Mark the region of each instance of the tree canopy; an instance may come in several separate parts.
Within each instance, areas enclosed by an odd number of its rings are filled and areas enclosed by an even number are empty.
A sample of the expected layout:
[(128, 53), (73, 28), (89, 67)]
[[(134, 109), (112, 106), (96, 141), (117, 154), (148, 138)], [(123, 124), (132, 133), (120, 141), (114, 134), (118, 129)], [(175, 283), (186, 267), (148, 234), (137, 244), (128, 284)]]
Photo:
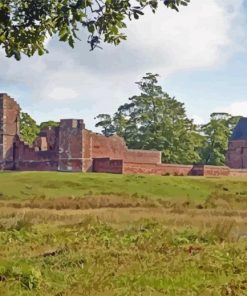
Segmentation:
[(26, 143), (31, 144), (32, 144), (35, 139), (40, 131), (40, 130), (35, 120), (27, 113), (21, 112), (20, 119), (20, 133), (21, 137)]
[(180, 5), (186, 6), (190, 0), (137, 0), (133, 1), (129, 0), (32, 0), (4, 0), (0, 2), (0, 46), (5, 50), (7, 58), (14, 56), (18, 61), (21, 57), (21, 53), (30, 57), (37, 52), (40, 55), (48, 52), (45, 46), (46, 39), (50, 36), (58, 35), (60, 41), (66, 42), (72, 47), (74, 47), (75, 40), (79, 39), (78, 34), (83, 28), (88, 32), (88, 42), (92, 50), (99, 45), (100, 41), (117, 45), (127, 37), (122, 31), (126, 26), (126, 19), (139, 19), (144, 13), (145, 8), (149, 7), (154, 13), (158, 7), (160, 1), (167, 7), (178, 11)]
[(101, 127), (103, 134), (107, 136), (116, 134), (124, 138), (129, 148), (136, 149), (158, 150), (162, 152), (162, 161), (168, 163), (174, 163), (189, 164), (198, 163), (216, 165), (224, 165), (225, 161), (225, 157), (228, 145), (228, 139), (239, 119), (239, 116), (232, 116), (226, 113), (213, 113), (210, 117), (210, 121), (206, 124), (200, 126), (195, 124), (192, 119), (187, 118), (184, 104), (167, 94), (158, 83), (158, 74), (147, 73), (137, 84), (141, 93), (130, 98), (128, 102), (120, 106), (116, 112), (112, 116), (108, 114), (100, 114), (94, 119), (97, 119), (96, 127)]
[(21, 112), (20, 117), (20, 133), (22, 140), (31, 145), (38, 136), (40, 132), (41, 131), (50, 127), (56, 127), (60, 124), (58, 122), (50, 120), (49, 121), (41, 122), (39, 126), (34, 119), (27, 113), (23, 112)]
[(116, 133), (124, 138), (129, 148), (138, 149), (157, 150), (162, 151), (162, 158), (164, 162), (181, 163), (192, 163), (200, 161), (198, 149), (201, 136), (197, 133), (196, 126), (186, 115), (184, 104), (169, 96), (158, 83), (158, 74), (147, 73), (137, 84), (142, 94), (129, 98), (129, 102), (120, 106), (117, 111), (112, 117), (106, 114), (99, 115), (96, 119), (101, 119), (95, 126), (102, 126), (102, 130), (105, 135)]
[(232, 116), (227, 113), (212, 113), (210, 117), (210, 121), (208, 123), (201, 126), (201, 131), (204, 137), (204, 141), (203, 145), (201, 149), (201, 162), (205, 164), (214, 165), (225, 165), (225, 156), (227, 151), (228, 145), (228, 140), (233, 130), (240, 118), (239, 116)]

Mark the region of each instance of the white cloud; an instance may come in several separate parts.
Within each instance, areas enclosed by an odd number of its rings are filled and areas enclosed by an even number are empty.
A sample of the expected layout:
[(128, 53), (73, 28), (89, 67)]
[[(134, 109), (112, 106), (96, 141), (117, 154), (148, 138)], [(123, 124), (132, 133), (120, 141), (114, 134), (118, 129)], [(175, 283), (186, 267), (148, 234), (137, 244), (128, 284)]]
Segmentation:
[(193, 0), (189, 6), (181, 9), (179, 13), (166, 9), (161, 5), (155, 16), (148, 11), (141, 20), (130, 22), (127, 30), (128, 40), (117, 47), (105, 45), (103, 50), (96, 50), (90, 53), (86, 42), (77, 43), (75, 49), (71, 49), (66, 45), (58, 42), (54, 39), (49, 41), (49, 54), (41, 57), (24, 58), (19, 62), (2, 57), (0, 59), (2, 71), (0, 78), (0, 83), (10, 85), (9, 90), (13, 86), (25, 89), (26, 97), (15, 98), (24, 102), (36, 115), (44, 111), (45, 116), (50, 116), (48, 109), (55, 109), (55, 114), (61, 114), (61, 117), (68, 117), (64, 112), (81, 115), (90, 121), (89, 125), (93, 125), (93, 117), (99, 113), (106, 112), (113, 112), (118, 105), (126, 101), (129, 96), (136, 93), (137, 89), (133, 82), (137, 80), (147, 72), (155, 72), (160, 74), (164, 77), (182, 70), (216, 67), (224, 62), (232, 54), (241, 49), (241, 45), (237, 38), (245, 33), (242, 27), (242, 11), (241, 6), (244, 0), (209, 0), (203, 1)]
[(222, 110), (219, 112), (225, 112), (235, 116), (242, 116), (247, 117), (247, 101), (246, 100), (240, 101), (234, 102), (228, 106), (222, 107), (215, 110), (217, 111)]
[(52, 100), (58, 101), (71, 100), (78, 98), (78, 94), (74, 89), (62, 87), (54, 87), (56, 88), (52, 88), (50, 93), (48, 94), (48, 98)]
[(196, 115), (192, 115), (191, 117), (194, 121), (194, 123), (198, 125), (205, 124), (206, 123), (205, 119), (201, 117)]

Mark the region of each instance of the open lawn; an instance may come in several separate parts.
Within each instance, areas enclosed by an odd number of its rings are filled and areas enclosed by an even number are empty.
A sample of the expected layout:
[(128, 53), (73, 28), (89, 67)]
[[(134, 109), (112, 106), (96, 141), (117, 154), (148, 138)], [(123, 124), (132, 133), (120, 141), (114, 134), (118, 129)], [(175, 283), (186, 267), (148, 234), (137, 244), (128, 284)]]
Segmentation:
[(19, 172), (17, 173), (0, 173), (0, 196), (2, 200), (23, 200), (33, 198), (46, 198), (81, 197), (105, 195), (135, 196), (146, 197), (150, 199), (169, 199), (182, 200), (203, 201), (211, 194), (217, 192), (222, 192), (235, 195), (247, 195), (247, 183), (245, 178), (195, 177), (147, 176), (141, 175), (122, 175), (104, 174), (86, 173), (88, 174), (74, 173), (42, 172)]
[(158, 177), (154, 176), (95, 174), (35, 173), (0, 173), (0, 295), (50, 295), (55, 296), (82, 295), (247, 295), (247, 181), (243, 178)]

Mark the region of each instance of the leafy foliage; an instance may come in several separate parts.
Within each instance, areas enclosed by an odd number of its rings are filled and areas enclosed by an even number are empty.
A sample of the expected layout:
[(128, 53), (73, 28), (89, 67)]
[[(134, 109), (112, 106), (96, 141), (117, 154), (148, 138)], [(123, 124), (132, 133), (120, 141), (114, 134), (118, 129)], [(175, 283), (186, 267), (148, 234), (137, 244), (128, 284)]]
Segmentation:
[(38, 136), (41, 130), (46, 129), (49, 127), (56, 127), (60, 124), (58, 122), (50, 120), (45, 122), (41, 122), (39, 126), (34, 119), (27, 113), (23, 112), (21, 112), (20, 121), (20, 134), (22, 139), (29, 144), (32, 144), (33, 142)]
[(37, 136), (40, 130), (36, 123), (36, 121), (27, 113), (21, 112), (20, 121), (20, 134), (22, 139), (29, 144), (32, 144), (35, 139)]
[[(130, 98), (128, 103), (120, 106), (112, 118), (110, 115), (104, 114), (104, 120), (99, 121), (96, 125), (97, 127), (101, 126), (108, 133), (116, 133), (124, 138), (129, 148), (139, 149), (156, 150), (162, 151), (162, 158), (164, 162), (181, 163), (193, 163), (199, 161), (198, 147), (202, 138), (197, 132), (195, 124), (186, 115), (184, 104), (177, 101), (174, 97), (170, 97), (162, 88), (158, 83), (158, 74), (147, 73), (137, 85), (141, 91), (141, 94)], [(102, 118), (102, 114), (95, 118)]]
[(59, 122), (54, 121), (50, 120), (49, 121), (43, 122), (39, 125), (40, 130), (46, 129), (50, 127), (55, 127), (59, 126)]
[(201, 130), (204, 136), (204, 144), (202, 148), (201, 153), (202, 163), (214, 165), (224, 165), (225, 161), (225, 156), (227, 151), (228, 145), (228, 140), (235, 126), (239, 120), (240, 116), (232, 116), (227, 113), (212, 113), (210, 117), (210, 122), (204, 125), (202, 125)]
[(102, 133), (103, 134), (106, 136), (110, 136), (111, 135), (115, 132), (115, 128), (113, 124), (112, 125), (112, 120), (110, 115), (108, 114), (100, 114), (93, 119), (96, 119), (100, 121), (94, 126), (98, 127), (102, 127), (103, 128)]
[[(48, 52), (45, 46), (45, 42), (48, 36), (58, 35), (60, 41), (66, 42), (72, 47), (74, 47), (75, 40), (78, 39), (78, 33), (82, 26), (89, 34), (88, 40), (91, 50), (98, 46), (101, 40), (108, 43), (119, 44), (122, 40), (126, 39), (126, 35), (122, 33), (122, 29), (126, 27), (126, 19), (137, 19), (144, 14), (144, 9), (149, 6), (154, 13), (158, 6), (159, 0), (136, 0), (134, 3), (129, 0), (121, 0), (117, 1), (113, 0), (38, 0), (34, 1), (26, 0), (5, 0), (0, 2), (0, 44), (5, 50), (7, 57), (14, 57), (19, 61), (21, 57), (21, 53), (31, 56), (36, 52), (40, 55)], [(165, 6), (178, 11), (179, 5), (187, 5), (190, 0), (162, 0)]]
[(102, 127), (103, 134), (108, 135), (116, 134), (124, 138), (129, 148), (138, 149), (157, 150), (162, 151), (162, 161), (168, 163), (178, 163), (187, 164), (198, 163), (214, 165), (224, 165), (228, 144), (228, 140), (240, 117), (231, 115), (227, 113), (212, 113), (210, 117), (210, 122), (200, 126), (195, 125), (186, 115), (184, 104), (167, 94), (158, 83), (158, 74), (147, 73), (137, 84), (142, 94), (129, 98), (129, 102), (121, 105), (113, 116), (106, 114), (101, 114), (94, 118), (98, 120), (96, 127)]

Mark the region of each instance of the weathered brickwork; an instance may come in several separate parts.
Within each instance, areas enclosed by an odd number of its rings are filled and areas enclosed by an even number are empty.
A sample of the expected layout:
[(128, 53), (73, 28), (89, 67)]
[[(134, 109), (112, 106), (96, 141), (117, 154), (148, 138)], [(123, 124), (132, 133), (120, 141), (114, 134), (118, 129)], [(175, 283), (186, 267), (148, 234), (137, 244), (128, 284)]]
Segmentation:
[[(123, 139), (116, 135), (108, 137), (95, 133), (86, 129), (83, 120), (71, 119), (65, 119), (61, 120), (59, 126), (43, 129), (40, 134), (31, 146), (23, 142), (19, 135), (20, 107), (14, 100), (5, 94), (0, 94), (0, 170), (51, 171), (82, 172), (100, 172), (122, 174), (139, 174), (193, 176), (247, 176), (247, 121), (246, 124), (246, 138), (231, 139), (229, 143), (229, 150), (227, 156), (227, 160), (229, 167), (205, 166), (201, 165), (187, 165), (161, 164), (161, 152), (157, 151), (149, 151), (128, 149)], [(239, 131), (235, 135), (239, 135)]]
[(15, 101), (15, 100), (11, 98), (6, 94), (0, 94), (0, 139), (0, 167), (3, 169), (14, 169), (15, 147), (14, 142), (19, 133), (19, 117), (20, 109), (19, 105)]
[(229, 141), (228, 150), (226, 157), (226, 163), (230, 168), (235, 169), (247, 169), (247, 118), (241, 118), (235, 128), (231, 137)]
[(93, 170), (94, 172), (109, 173), (121, 174), (124, 173), (123, 168), (124, 168), (123, 161), (124, 160), (112, 160), (108, 158), (95, 158), (93, 162)]
[(192, 171), (193, 165), (176, 165), (170, 164), (150, 163), (140, 163), (126, 162), (125, 164), (124, 162), (124, 167), (123, 172), (127, 174), (142, 174), (163, 175), (171, 175), (184, 176), (191, 175)]

